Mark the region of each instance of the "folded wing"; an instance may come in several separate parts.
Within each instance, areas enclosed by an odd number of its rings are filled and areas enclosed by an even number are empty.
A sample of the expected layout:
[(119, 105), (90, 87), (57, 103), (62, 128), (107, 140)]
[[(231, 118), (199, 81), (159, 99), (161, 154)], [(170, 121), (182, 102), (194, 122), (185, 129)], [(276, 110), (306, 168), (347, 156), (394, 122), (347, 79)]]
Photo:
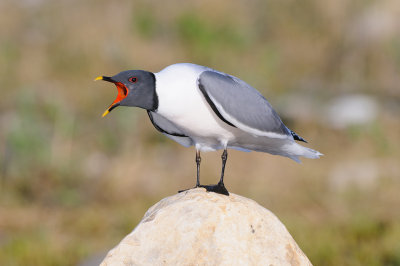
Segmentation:
[(200, 76), (198, 80), (198, 87), (218, 117), (225, 122), (230, 125), (257, 136), (265, 136), (273, 138), (282, 138), (293, 139), (291, 132), (283, 123), (275, 111), (269, 103), (257, 90), (238, 78), (223, 73), (211, 71), (204, 71)]

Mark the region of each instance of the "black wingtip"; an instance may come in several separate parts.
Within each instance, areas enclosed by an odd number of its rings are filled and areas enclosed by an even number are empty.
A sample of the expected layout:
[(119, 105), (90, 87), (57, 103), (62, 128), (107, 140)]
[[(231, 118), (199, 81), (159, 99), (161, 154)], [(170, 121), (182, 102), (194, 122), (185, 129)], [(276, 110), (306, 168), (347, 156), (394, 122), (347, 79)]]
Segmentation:
[(293, 136), (294, 140), (303, 141), (301, 142), (309, 143), (307, 141), (295, 133), (296, 132), (291, 131), (291, 135)]

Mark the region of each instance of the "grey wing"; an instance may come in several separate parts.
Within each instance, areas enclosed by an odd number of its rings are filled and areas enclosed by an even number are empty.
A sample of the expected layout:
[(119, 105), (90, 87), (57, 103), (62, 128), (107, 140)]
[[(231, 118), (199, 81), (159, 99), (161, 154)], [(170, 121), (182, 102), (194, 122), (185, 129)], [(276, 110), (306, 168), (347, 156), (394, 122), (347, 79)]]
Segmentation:
[(265, 136), (277, 138), (293, 138), (290, 131), (283, 123), (275, 111), (269, 103), (257, 90), (238, 78), (223, 73), (212, 71), (204, 71), (200, 76), (198, 80), (198, 85), (200, 90), (214, 111), (223, 121), (232, 126), (234, 126), (254, 135)]
[(162, 116), (154, 112), (148, 111), (148, 114), (151, 121), (154, 127), (159, 131), (168, 137), (182, 145), (186, 147), (192, 146), (193, 142), (191, 138), (187, 136), (178, 128), (171, 122)]

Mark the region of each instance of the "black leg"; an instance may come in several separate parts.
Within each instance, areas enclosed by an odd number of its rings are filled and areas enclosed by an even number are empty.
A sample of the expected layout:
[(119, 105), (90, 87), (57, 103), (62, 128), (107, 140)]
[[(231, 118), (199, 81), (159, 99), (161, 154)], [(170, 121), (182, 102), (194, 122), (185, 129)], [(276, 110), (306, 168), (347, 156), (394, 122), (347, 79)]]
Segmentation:
[[(213, 192), (229, 196), (229, 193), (225, 187), (223, 182), (224, 176), (225, 167), (228, 156), (227, 150), (225, 149), (221, 156), (222, 162), (222, 167), (221, 176), (220, 180), (217, 185), (201, 185), (200, 182), (200, 164), (201, 162), (200, 151), (196, 150), (196, 154), (197, 174), (196, 187), (201, 187), (205, 188), (208, 192)], [(188, 189), (179, 191), (179, 193), (182, 192), (186, 191)]]
[(229, 193), (225, 187), (224, 184), (223, 180), (224, 176), (225, 167), (228, 155), (227, 150), (225, 149), (221, 156), (222, 160), (222, 166), (221, 177), (219, 183), (216, 185), (200, 185), (200, 187), (202, 187), (206, 188), (207, 191), (222, 194), (229, 196)]
[(201, 161), (200, 152), (199, 150), (196, 150), (196, 160), (197, 168), (197, 172), (196, 187), (199, 187), (200, 185), (200, 165)]
[[(200, 184), (200, 166), (201, 160), (200, 151), (196, 149), (196, 157), (195, 159), (197, 167), (197, 173), (196, 184), (195, 188), (199, 187), (203, 187)], [(186, 190), (181, 190), (177, 192), (180, 193), (188, 190), (190, 189), (184, 189)]]
[(222, 162), (222, 166), (221, 177), (219, 183), (220, 185), (221, 183), (223, 187), (224, 185), (224, 181), (223, 183), (224, 175), (225, 167), (228, 156), (227, 149), (225, 149), (221, 156)]

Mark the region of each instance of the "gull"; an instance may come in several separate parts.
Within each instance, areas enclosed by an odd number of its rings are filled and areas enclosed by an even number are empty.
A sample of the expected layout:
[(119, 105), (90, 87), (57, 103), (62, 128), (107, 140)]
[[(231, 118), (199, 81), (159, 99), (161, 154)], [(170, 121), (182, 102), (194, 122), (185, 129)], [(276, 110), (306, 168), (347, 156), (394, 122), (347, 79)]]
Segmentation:
[[(141, 70), (131, 70), (123, 71), (113, 76), (99, 76), (94, 80), (103, 80), (116, 84), (118, 95), (114, 101), (103, 114), (103, 118), (115, 108), (119, 106), (139, 107), (146, 110), (151, 122), (156, 129), (171, 139), (186, 147), (194, 146), (196, 151), (197, 178), (195, 187), (202, 187), (209, 191), (229, 195), (224, 183), (224, 175), (225, 167), (228, 156), (227, 148), (245, 151), (252, 151), (263, 152), (287, 157), (299, 163), (299, 157), (312, 158), (319, 158), (322, 154), (315, 150), (299, 145), (296, 141), (307, 142), (294, 132), (286, 127), (276, 112), (259, 91), (237, 77), (204, 66), (188, 63), (179, 63), (168, 66), (157, 73)], [(201, 159), (200, 152), (213, 151), (222, 150), (222, 167), (220, 181), (215, 185), (200, 185), (200, 167)]]

